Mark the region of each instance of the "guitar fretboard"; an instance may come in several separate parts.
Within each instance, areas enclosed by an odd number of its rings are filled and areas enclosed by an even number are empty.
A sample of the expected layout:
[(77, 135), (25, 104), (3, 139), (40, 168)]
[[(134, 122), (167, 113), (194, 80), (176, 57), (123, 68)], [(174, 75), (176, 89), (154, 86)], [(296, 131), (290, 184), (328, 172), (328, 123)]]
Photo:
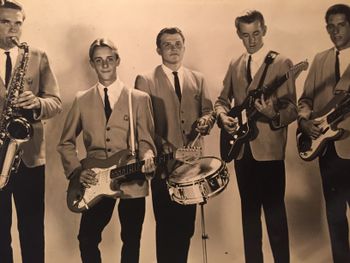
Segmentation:
[[(128, 175), (133, 174), (137, 172), (141, 172), (141, 169), (145, 162), (144, 159), (143, 161), (139, 161), (134, 163), (128, 164), (124, 166), (118, 167), (110, 171), (110, 175), (111, 179), (113, 179), (122, 177), (126, 177)], [(162, 155), (155, 157), (154, 158), (154, 162), (156, 165), (161, 164), (174, 159), (174, 153), (169, 153), (167, 154)]]
[(342, 119), (345, 114), (350, 112), (350, 98), (347, 98), (344, 102), (339, 105), (336, 109), (327, 116), (327, 122), (330, 124), (334, 124)]

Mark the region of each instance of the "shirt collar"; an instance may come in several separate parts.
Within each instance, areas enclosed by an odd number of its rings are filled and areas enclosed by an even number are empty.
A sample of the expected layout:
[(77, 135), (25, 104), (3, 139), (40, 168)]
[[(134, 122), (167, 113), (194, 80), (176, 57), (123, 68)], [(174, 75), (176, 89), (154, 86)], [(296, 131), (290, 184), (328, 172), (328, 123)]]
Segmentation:
[(253, 61), (260, 64), (261, 65), (264, 60), (266, 56), (268, 51), (266, 46), (264, 44), (258, 51), (252, 54), (250, 54), (247, 52), (246, 53), (246, 61), (248, 61), (248, 59), (249, 55), (253, 56), (252, 57), (252, 61)]
[[(161, 65), (163, 70), (167, 76), (173, 76), (172, 72), (174, 72), (174, 71), (166, 66), (166, 65), (163, 64)], [(182, 75), (183, 73), (183, 66), (181, 65), (179, 69), (177, 71), (179, 75)]]

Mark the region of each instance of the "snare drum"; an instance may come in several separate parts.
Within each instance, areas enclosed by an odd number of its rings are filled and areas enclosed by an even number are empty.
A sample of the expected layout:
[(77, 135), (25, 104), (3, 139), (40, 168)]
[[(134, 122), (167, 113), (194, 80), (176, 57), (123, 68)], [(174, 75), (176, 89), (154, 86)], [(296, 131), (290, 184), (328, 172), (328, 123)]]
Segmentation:
[(202, 157), (190, 164), (184, 164), (176, 168), (170, 176), (167, 181), (168, 188), (171, 199), (176, 202), (185, 205), (204, 203), (209, 198), (213, 197), (223, 191), (226, 187), (229, 181), (229, 174), (225, 163), (221, 160), (215, 157)]

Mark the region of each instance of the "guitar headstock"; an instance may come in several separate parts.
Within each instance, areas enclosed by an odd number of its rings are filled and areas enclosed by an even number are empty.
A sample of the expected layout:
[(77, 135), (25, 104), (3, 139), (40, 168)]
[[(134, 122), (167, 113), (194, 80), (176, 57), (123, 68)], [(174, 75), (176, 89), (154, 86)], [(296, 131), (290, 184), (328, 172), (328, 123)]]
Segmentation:
[(288, 74), (288, 78), (290, 78), (292, 73), (292, 77), (293, 75), (295, 79), (299, 76), (301, 72), (307, 70), (309, 66), (309, 64), (307, 60), (300, 62), (292, 67), (289, 71)]
[(195, 160), (201, 157), (202, 155), (202, 148), (200, 147), (181, 147), (176, 150), (174, 154), (174, 158), (179, 161), (183, 162), (187, 162)]

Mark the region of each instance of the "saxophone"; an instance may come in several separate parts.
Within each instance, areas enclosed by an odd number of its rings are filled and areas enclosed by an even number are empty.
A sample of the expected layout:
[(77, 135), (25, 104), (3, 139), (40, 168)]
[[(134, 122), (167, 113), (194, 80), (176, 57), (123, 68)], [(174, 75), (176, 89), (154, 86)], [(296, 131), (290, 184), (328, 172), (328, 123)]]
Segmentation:
[(19, 149), (20, 144), (27, 141), (33, 137), (33, 127), (26, 118), (22, 116), (21, 110), (15, 106), (18, 96), (23, 92), (24, 86), (24, 78), (26, 73), (29, 56), (29, 46), (24, 42), (20, 44), (14, 36), (10, 39), (17, 47), (24, 50), (24, 53), (19, 65), (14, 71), (12, 77), (8, 86), (3, 108), (0, 118), (0, 190), (6, 186), (10, 178), (11, 172), (16, 172), (20, 163), (23, 150)]

